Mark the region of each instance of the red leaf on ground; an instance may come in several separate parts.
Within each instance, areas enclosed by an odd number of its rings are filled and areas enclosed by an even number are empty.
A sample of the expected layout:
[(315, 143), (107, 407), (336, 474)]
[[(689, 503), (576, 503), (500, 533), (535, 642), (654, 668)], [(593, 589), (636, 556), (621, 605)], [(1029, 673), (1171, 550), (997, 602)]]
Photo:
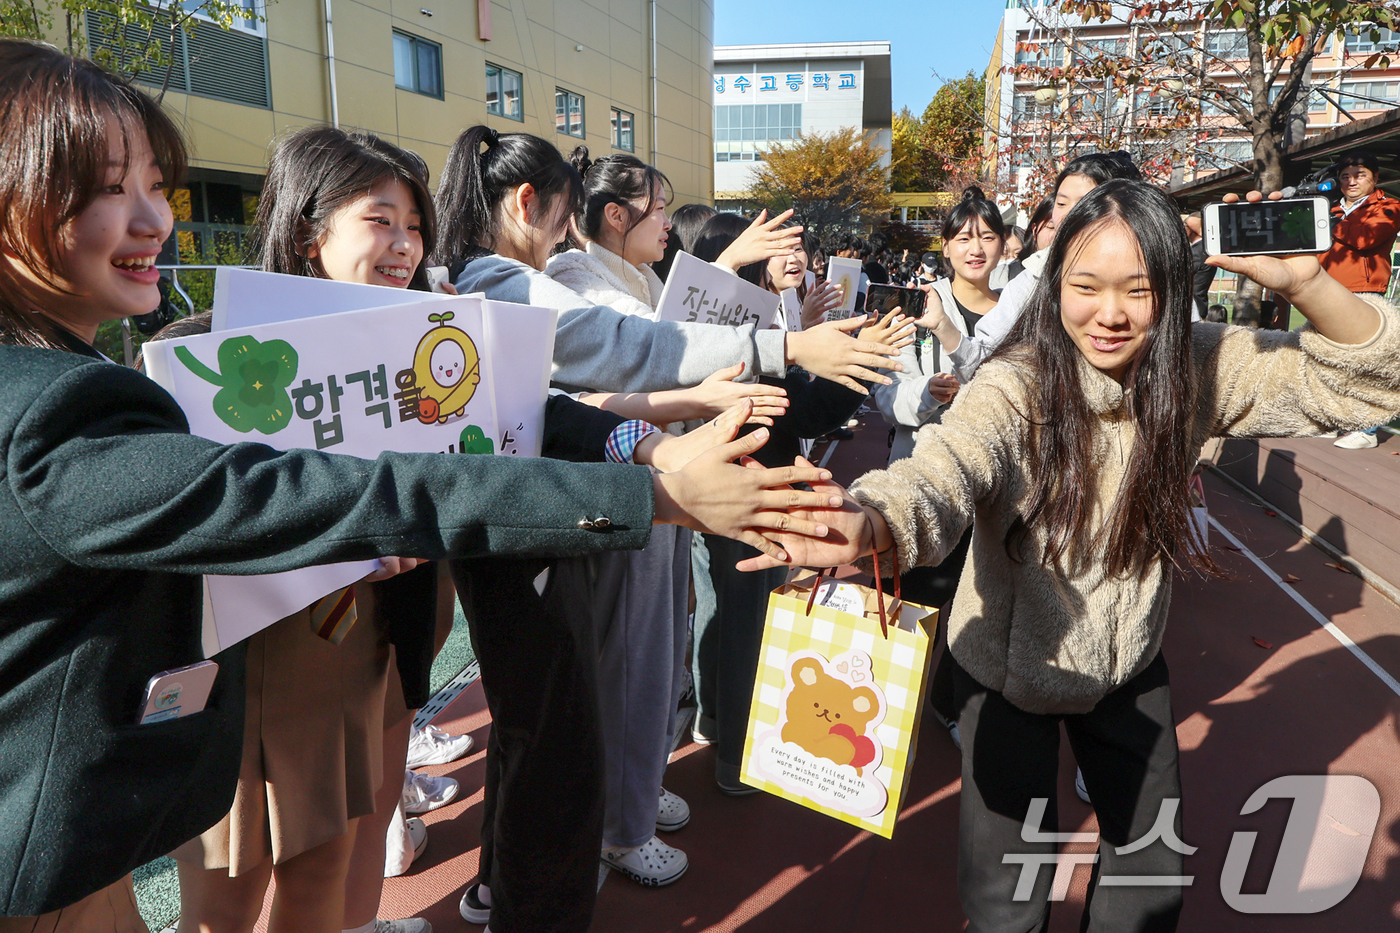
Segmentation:
[(1252, 639), (1259, 647), (1266, 649), (1272, 649), (1274, 646), (1270, 643), (1262, 640), (1254, 636)]
[(1302, 579), (1290, 573), (1283, 576), (1283, 581), (1287, 583), (1293, 583), (1300, 582)]
[(1276, 517), (1277, 513), (1271, 510), (1265, 509), (1264, 514), (1271, 517)]
[(1350, 568), (1339, 563), (1335, 563), (1327, 562), (1325, 565), (1333, 568), (1341, 572), (1349, 574), (1354, 574), (1354, 571)]

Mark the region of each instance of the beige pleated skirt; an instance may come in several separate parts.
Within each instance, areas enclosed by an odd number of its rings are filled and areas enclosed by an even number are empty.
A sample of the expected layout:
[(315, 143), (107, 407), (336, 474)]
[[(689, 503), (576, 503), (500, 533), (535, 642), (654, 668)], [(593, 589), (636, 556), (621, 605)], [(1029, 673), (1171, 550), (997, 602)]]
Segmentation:
[(283, 619), (249, 639), (244, 744), (240, 774), (233, 807), (221, 822), (171, 853), (178, 860), (208, 869), (227, 869), (230, 876), (238, 876), (271, 858), (276, 865), (347, 832), (349, 821), (373, 812), (375, 794), (383, 780), (383, 735), (388, 675), (393, 651), (374, 623), (374, 615), (363, 586), (356, 588), (359, 619), (338, 647), (312, 632), (308, 609)]

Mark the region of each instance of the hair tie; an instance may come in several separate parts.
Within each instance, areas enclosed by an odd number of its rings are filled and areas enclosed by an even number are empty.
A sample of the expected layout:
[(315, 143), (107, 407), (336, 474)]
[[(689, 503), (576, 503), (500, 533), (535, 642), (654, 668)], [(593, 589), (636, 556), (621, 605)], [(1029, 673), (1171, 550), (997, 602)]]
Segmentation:
[(485, 136), (484, 141), (488, 149), (494, 149), (499, 145), (500, 135), (496, 129), (492, 128), (488, 128)]

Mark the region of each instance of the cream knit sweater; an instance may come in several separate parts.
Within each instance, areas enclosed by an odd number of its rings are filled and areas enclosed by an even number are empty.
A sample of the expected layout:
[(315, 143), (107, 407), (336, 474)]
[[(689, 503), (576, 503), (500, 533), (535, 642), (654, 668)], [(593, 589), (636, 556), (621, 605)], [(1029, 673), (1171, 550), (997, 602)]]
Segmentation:
[[(850, 491), (858, 501), (877, 508), (888, 522), (902, 568), (939, 563), (970, 524), (975, 527), (971, 549), (947, 623), (952, 656), (981, 684), (1003, 693), (1014, 705), (1033, 713), (1082, 713), (1144, 669), (1160, 648), (1170, 597), (1170, 572), (1159, 561), (1127, 575), (1112, 578), (1103, 572), (1101, 526), (1117, 497), (1135, 435), (1121, 385), (1081, 359), (1081, 378), (1091, 411), (1098, 417), (1093, 453), (1099, 470), (1098, 501), (1091, 523), (1093, 544), (1062, 567), (1045, 565), (1032, 555), (1044, 547), (1043, 532), (1027, 538), (1028, 559), (1020, 564), (1009, 560), (1002, 543), (1012, 522), (1026, 507), (1027, 477), (1024, 470), (1029, 424), (1019, 412), (1027, 411), (1027, 371), (1002, 358), (983, 365), (938, 423), (922, 428), (912, 457), (860, 478)], [(1378, 299), (1382, 328), (1365, 344), (1342, 346), (1305, 327), (1299, 332), (1258, 331), (1205, 323), (1193, 325), (1192, 349), (1197, 371), (1191, 449), (1197, 452), (1210, 436), (1309, 436), (1335, 427), (1359, 429), (1390, 420), (1400, 409), (1400, 321), (1394, 308)]]

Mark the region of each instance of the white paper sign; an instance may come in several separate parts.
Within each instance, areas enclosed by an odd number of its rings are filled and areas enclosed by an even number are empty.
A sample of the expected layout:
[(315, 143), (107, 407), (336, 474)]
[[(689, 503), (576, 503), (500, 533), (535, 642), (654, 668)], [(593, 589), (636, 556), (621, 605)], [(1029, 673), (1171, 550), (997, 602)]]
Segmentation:
[(778, 299), (776, 295), (733, 274), (684, 252), (677, 252), (657, 306), (656, 319), (663, 321), (704, 323), (734, 326), (754, 324), (758, 330), (772, 326), (778, 309)]
[(850, 317), (854, 310), (862, 274), (860, 261), (853, 258), (833, 257), (828, 260), (827, 269), (827, 280), (843, 291), (843, 303), (828, 315), (828, 319), (841, 319)]
[(802, 303), (795, 288), (790, 288), (783, 291), (780, 296), (783, 314), (780, 319), (787, 331), (799, 331), (803, 329), (801, 316), (802, 310)]
[[(557, 310), (484, 299), (480, 293), (460, 297), (481, 299), (486, 335), (486, 357), (511, 362), (489, 368), (501, 435), (495, 438), (497, 452), (511, 455), (540, 456), (543, 414), (551, 372)], [(452, 296), (381, 286), (342, 282), (222, 267), (217, 271), (213, 309), (213, 329), (217, 331), (432, 300), (451, 300)]]
[[(184, 410), (193, 434), (223, 443), (253, 440), (281, 449), (308, 448), (372, 458), (385, 451), (493, 454), (498, 433), (491, 371), (480, 298), (449, 298), (243, 328), (148, 344), (143, 348), (149, 375), (171, 393)], [(260, 577), (208, 577), (207, 582), (215, 639), (206, 639), (206, 651), (219, 651), (372, 571), (378, 563), (369, 560)]]

